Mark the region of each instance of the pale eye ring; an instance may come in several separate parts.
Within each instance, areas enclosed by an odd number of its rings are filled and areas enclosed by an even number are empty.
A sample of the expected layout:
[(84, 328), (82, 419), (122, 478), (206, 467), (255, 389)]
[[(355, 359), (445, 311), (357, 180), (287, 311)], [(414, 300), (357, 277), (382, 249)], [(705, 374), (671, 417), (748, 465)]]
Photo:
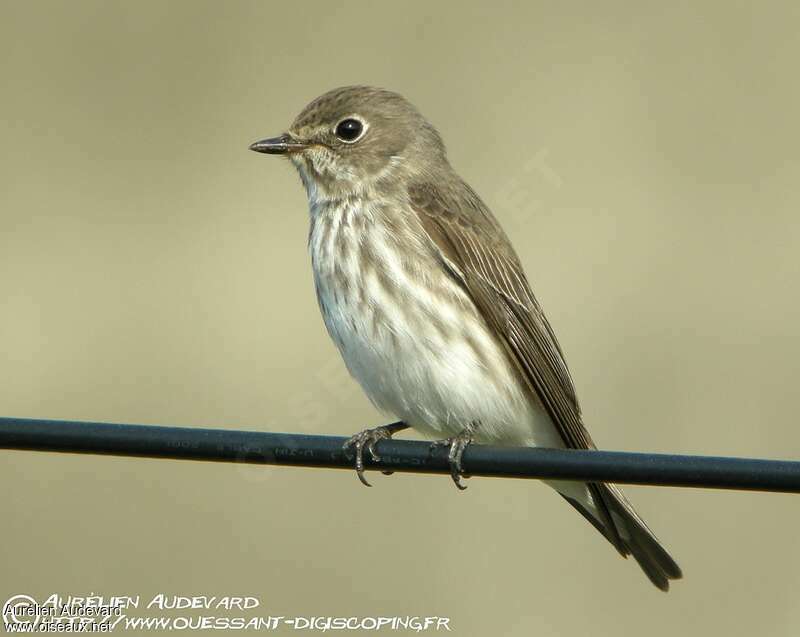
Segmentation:
[(339, 122), (334, 129), (335, 136), (341, 141), (347, 143), (354, 143), (360, 139), (366, 130), (366, 124), (361, 120), (354, 117), (347, 117)]

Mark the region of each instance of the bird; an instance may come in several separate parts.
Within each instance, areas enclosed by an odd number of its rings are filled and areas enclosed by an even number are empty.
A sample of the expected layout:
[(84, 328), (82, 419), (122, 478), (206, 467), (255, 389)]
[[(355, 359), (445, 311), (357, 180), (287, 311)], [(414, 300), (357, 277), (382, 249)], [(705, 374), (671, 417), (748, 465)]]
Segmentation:
[[(574, 449), (596, 449), (586, 428), (572, 378), (556, 336), (530, 286), (517, 253), (490, 209), (451, 166), (441, 135), (410, 101), (394, 91), (368, 86), (346, 86), (327, 91), (306, 105), (283, 134), (252, 143), (249, 150), (287, 157), (297, 170), (307, 194), (310, 217), (308, 244), (316, 293), (323, 320), (349, 371), (376, 407), (398, 418), (400, 422), (365, 430), (349, 439), (347, 445), (355, 450), (355, 468), (364, 485), (364, 451), (378, 461), (377, 443), (408, 427), (447, 446), (452, 479), (463, 490), (461, 455), (470, 443)], [(591, 523), (624, 558), (631, 554), (655, 587), (667, 592), (670, 581), (682, 577), (681, 569), (615, 484), (559, 480), (546, 482)]]

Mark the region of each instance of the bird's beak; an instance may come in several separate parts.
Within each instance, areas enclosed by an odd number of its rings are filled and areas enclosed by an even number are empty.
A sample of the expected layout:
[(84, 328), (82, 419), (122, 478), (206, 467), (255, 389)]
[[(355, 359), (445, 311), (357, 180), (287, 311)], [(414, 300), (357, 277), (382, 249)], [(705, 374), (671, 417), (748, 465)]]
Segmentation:
[(295, 139), (287, 133), (277, 137), (260, 140), (248, 146), (250, 150), (262, 153), (273, 154), (287, 154), (304, 150), (308, 145)]

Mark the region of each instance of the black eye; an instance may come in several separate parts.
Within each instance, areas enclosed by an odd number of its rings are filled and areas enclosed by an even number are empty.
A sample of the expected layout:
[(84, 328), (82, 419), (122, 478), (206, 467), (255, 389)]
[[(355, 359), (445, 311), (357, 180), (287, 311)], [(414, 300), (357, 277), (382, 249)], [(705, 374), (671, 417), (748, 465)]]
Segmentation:
[(352, 142), (358, 139), (361, 135), (363, 131), (363, 124), (358, 120), (350, 118), (342, 121), (336, 126), (335, 135), (341, 140), (347, 142)]

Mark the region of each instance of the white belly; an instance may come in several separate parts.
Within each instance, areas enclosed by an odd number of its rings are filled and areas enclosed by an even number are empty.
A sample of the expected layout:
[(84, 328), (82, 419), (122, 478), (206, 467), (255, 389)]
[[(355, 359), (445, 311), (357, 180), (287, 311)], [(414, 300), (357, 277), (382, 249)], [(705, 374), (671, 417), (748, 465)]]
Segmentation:
[(404, 258), (393, 233), (381, 223), (380, 215), (355, 207), (341, 210), (317, 212), (329, 216), (316, 218), (309, 241), (318, 298), (327, 329), (339, 349), (348, 368), (375, 405), (424, 434), (441, 439), (455, 434), (474, 423), (478, 441), (518, 445), (563, 446), (548, 417), (520, 384), (504, 352), (491, 335), (470, 299), (439, 265), (423, 242), (405, 246), (414, 253), (413, 258)]

